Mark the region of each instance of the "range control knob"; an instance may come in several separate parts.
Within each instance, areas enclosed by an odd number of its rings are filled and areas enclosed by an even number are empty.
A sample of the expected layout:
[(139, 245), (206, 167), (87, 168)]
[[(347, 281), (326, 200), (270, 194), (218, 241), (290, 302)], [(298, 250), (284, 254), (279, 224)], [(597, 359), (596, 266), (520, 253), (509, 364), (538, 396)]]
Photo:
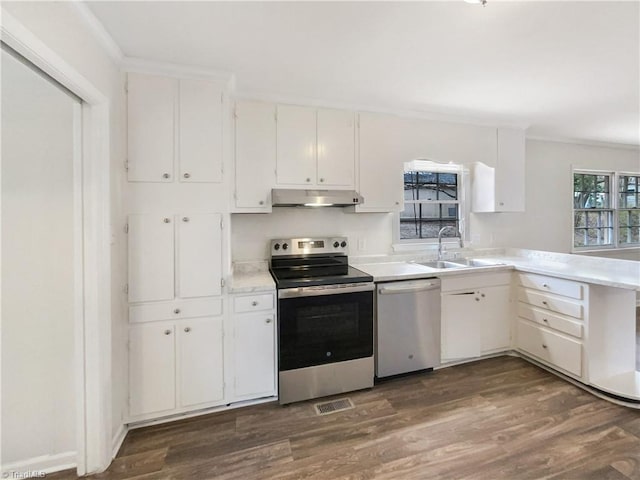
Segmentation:
[(277, 242), (274, 246), (274, 250), (276, 250), (276, 251), (280, 249), (280, 244), (278, 243)]
[(285, 243), (282, 245), (282, 249), (285, 250), (289, 249), (288, 248), (288, 244), (286, 243)]
[(346, 241), (342, 241), (340, 245), (341, 245), (342, 249), (343, 248), (347, 246), (347, 242)]
[(339, 246), (339, 242), (335, 241), (333, 244), (333, 246), (334, 248), (338, 248)]

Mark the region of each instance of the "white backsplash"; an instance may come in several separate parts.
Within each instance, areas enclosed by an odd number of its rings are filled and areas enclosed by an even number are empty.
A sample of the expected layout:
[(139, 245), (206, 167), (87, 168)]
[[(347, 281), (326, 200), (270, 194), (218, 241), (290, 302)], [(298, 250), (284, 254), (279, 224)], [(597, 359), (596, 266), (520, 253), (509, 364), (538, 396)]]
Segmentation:
[(269, 248), (270, 240), (276, 238), (326, 236), (347, 236), (350, 242), (349, 254), (353, 256), (391, 253), (393, 215), (388, 213), (349, 213), (341, 208), (306, 208), (280, 207), (274, 209), (272, 214), (231, 214), (231, 240), (233, 261), (238, 262), (267, 259), (270, 255)]

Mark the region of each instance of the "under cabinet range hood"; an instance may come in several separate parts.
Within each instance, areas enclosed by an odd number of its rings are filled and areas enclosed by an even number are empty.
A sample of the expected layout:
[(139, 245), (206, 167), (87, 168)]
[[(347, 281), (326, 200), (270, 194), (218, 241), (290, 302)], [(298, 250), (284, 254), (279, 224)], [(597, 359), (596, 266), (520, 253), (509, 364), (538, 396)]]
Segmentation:
[(289, 207), (293, 206), (306, 207), (342, 207), (358, 205), (364, 202), (363, 197), (353, 190), (312, 190), (290, 189), (272, 189), (272, 207)]

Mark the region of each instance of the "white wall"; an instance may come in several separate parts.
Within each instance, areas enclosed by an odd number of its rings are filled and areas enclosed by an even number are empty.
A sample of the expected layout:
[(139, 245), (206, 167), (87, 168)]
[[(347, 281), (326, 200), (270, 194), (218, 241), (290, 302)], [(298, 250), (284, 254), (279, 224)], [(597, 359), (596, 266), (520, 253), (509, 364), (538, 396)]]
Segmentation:
[(74, 107), (78, 102), (3, 50), (2, 55), (2, 351), (2, 450), (1, 455), (2, 465), (19, 463), (34, 457), (66, 454), (67, 461), (75, 462), (76, 441), (75, 434), (76, 416), (75, 385), (77, 365), (75, 360), (74, 275), (74, 246)]
[(477, 247), (497, 246), (505, 246), (570, 253), (572, 245), (572, 168), (578, 168), (636, 172), (640, 171), (640, 157), (638, 149), (614, 148), (534, 140), (527, 140), (526, 145), (525, 203), (526, 213), (471, 214), (472, 239)]
[(124, 174), (123, 163), (125, 158), (124, 89), (124, 80), (115, 61), (110, 58), (91, 32), (71, 2), (3, 2), (1, 7), (10, 14), (87, 79), (110, 100), (110, 136), (109, 140), (112, 163), (111, 182), (111, 221), (114, 226), (112, 242), (112, 326), (112, 394), (108, 392), (107, 403), (112, 404), (113, 434), (121, 427), (126, 396), (127, 355), (126, 350), (126, 305), (123, 291), (126, 275), (126, 253), (124, 249), (124, 233), (121, 227), (124, 223), (121, 205), (121, 196)]

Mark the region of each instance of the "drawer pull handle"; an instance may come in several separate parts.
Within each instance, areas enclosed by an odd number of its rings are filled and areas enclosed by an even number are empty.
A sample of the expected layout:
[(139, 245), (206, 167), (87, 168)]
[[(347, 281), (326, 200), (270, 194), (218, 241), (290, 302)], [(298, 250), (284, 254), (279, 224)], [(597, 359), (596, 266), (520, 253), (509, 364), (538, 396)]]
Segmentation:
[(185, 327), (184, 330), (184, 332), (189, 333), (191, 330), (191, 328), (189, 327)]
[(547, 301), (542, 301), (542, 304), (546, 306), (547, 305), (548, 305)]
[(184, 222), (189, 222), (190, 218), (189, 220), (189, 217), (183, 217), (182, 220)]
[(162, 178), (167, 179), (171, 178), (169, 177), (171, 176), (167, 173), (164, 173), (162, 176)]
[(165, 336), (166, 335), (170, 335), (171, 334), (171, 330), (168, 329), (164, 331)]
[(258, 301), (254, 301), (256, 300), (252, 301), (251, 305), (255, 307), (256, 306), (258, 305)]
[(269, 324), (271, 323), (272, 319), (268, 318), (270, 319), (266, 319), (266, 323)]
[(477, 297), (475, 297), (476, 302), (477, 301), (479, 301), (481, 300)]
[(191, 177), (190, 173), (185, 173), (184, 172), (183, 177), (187, 179)]
[(548, 319), (544, 318), (543, 317), (543, 322), (544, 322), (548, 323)]
[(548, 348), (546, 344), (542, 344), (542, 346), (545, 350), (546, 349)]
[(182, 311), (178, 308), (176, 308), (175, 310), (174, 308), (174, 313), (177, 314), (178, 314)]
[(545, 283), (542, 285), (544, 288), (549, 288), (549, 285)]
[(485, 294), (483, 293), (482, 292), (481, 297), (485, 297)]
[(171, 220), (168, 218), (164, 218), (163, 221), (165, 223), (170, 223)]

